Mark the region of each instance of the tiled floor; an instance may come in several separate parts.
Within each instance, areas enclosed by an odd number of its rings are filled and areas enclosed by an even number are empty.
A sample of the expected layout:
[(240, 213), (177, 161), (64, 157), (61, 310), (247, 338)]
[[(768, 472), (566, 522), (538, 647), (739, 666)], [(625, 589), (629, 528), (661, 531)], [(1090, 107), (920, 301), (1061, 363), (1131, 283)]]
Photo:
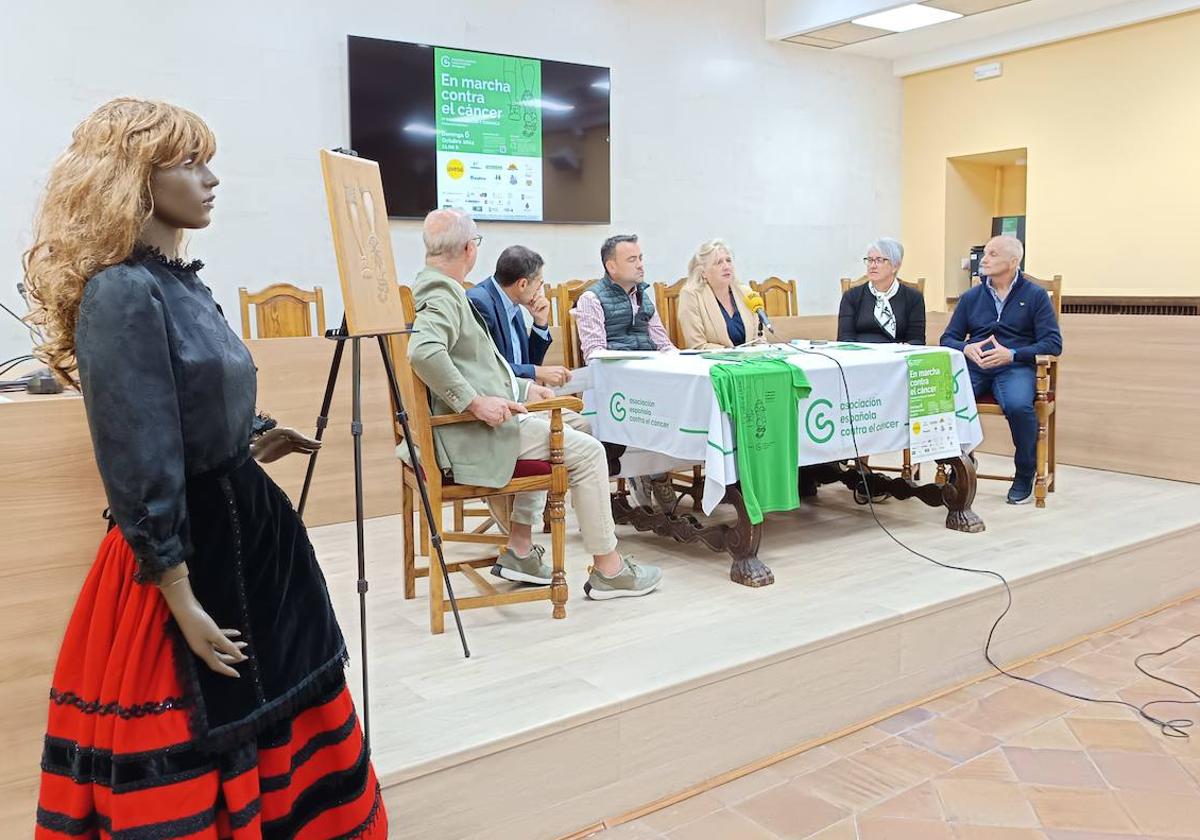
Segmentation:
[[(597, 840), (958, 840), (1127, 840), (1131, 838), (1200, 838), (1200, 728), (1192, 739), (1168, 738), (1123, 706), (1081, 702), (998, 676), (643, 817), (594, 835)], [(1197, 699), (1177, 689), (1150, 680), (1134, 670), (1133, 656), (1173, 646), (1200, 630), (1200, 600), (1193, 600), (1021, 668), (1020, 673), (1078, 694), (1143, 703), (1153, 699)], [(1146, 669), (1200, 690), (1200, 639), (1161, 659), (1142, 662)], [(1148, 710), (1162, 718), (1200, 718), (1200, 704), (1163, 704)]]

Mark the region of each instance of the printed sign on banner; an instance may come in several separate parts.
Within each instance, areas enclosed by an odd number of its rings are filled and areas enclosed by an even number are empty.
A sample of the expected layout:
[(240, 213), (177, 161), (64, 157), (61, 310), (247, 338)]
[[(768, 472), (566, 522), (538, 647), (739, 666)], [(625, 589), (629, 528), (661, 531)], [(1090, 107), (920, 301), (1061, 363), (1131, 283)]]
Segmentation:
[(909, 376), (909, 448), (914, 462), (926, 461), (957, 456), (961, 453), (956, 419), (950, 356), (948, 352), (937, 351), (910, 355), (906, 358)]

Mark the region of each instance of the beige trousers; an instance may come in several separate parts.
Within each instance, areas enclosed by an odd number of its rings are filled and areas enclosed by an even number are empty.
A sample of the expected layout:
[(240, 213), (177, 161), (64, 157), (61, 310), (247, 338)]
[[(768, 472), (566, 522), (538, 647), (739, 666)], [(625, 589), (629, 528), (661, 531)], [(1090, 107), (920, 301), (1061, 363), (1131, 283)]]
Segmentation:
[[(575, 412), (563, 412), (564, 461), (568, 471), (569, 493), (587, 554), (602, 555), (616, 548), (615, 526), (612, 517), (607, 460), (602, 444), (590, 435), (590, 423)], [(519, 460), (549, 460), (550, 423), (547, 414), (535, 414), (520, 420), (520, 443)], [(515, 494), (512, 498), (511, 520), (532, 526), (541, 523), (546, 501), (546, 491)], [(509, 497), (502, 497), (490, 502), (494, 512)]]

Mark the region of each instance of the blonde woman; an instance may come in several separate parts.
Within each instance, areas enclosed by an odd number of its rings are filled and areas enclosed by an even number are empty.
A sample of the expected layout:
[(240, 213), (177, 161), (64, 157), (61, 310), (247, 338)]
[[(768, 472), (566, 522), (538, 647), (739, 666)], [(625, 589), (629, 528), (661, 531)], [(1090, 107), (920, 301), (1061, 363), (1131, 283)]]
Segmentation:
[(679, 295), (678, 318), (682, 347), (688, 349), (720, 349), (743, 345), (752, 337), (756, 322), (753, 314), (745, 302), (748, 291), (736, 281), (732, 252), (722, 239), (713, 239), (701, 245), (689, 262), (687, 279)]
[(36, 838), (119, 836), (165, 838), (387, 837), (387, 817), (344, 676), (346, 648), (306, 531), (286, 497), (257, 464), (320, 445), (255, 416), (256, 384), (254, 361), (197, 275), (203, 264), (179, 253), (184, 230), (208, 227), (218, 180), (209, 167), (216, 144), (208, 125), (190, 111), (160, 102), (117, 98), (82, 121), (50, 174), (24, 270), (47, 341), (38, 352), (65, 382), (81, 389), (112, 523), (81, 589), (62, 643), (52, 682), (37, 817)]

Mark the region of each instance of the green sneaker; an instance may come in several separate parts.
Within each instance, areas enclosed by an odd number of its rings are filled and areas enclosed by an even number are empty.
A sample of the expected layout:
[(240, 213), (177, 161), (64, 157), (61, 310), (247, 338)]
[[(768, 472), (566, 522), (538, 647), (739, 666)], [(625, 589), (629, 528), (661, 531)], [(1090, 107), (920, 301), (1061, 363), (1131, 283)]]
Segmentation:
[(585, 595), (592, 600), (604, 600), (625, 597), (634, 597), (646, 595), (655, 590), (661, 582), (661, 571), (658, 567), (637, 565), (628, 557), (623, 556), (624, 568), (613, 577), (604, 576), (593, 567), (584, 588)]
[(491, 574), (511, 581), (539, 585), (549, 585), (552, 581), (553, 567), (544, 558), (544, 547), (533, 543), (530, 553), (522, 558), (506, 547), (499, 555), (491, 570)]

